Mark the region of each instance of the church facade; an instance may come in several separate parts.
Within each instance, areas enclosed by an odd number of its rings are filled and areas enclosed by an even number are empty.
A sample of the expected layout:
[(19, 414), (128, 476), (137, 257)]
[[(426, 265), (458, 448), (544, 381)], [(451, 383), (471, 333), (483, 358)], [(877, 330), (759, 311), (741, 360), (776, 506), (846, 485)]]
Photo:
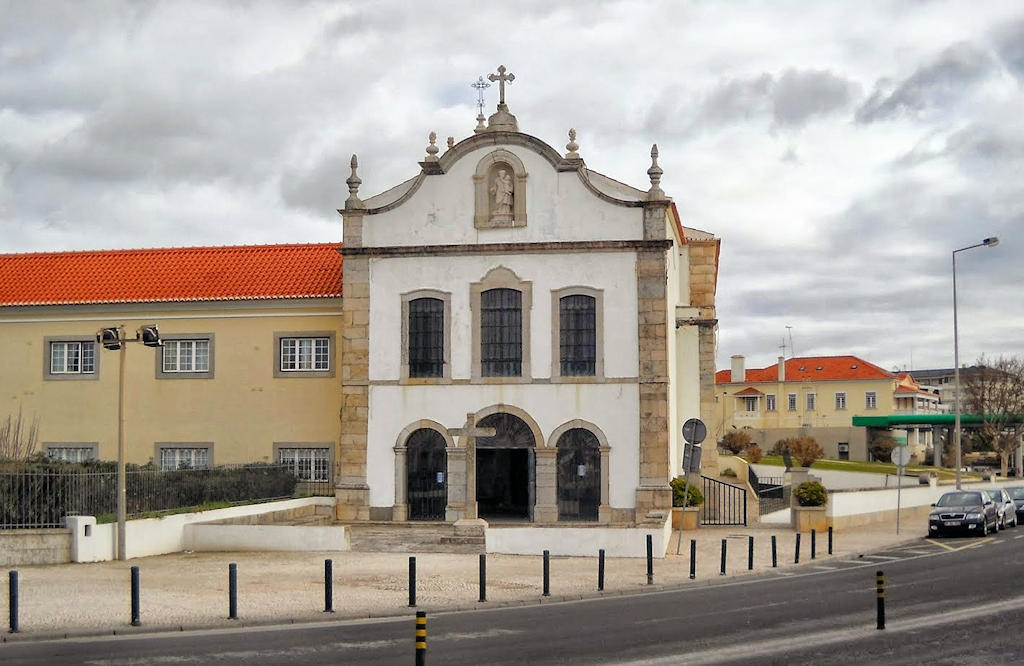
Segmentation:
[[(682, 422), (713, 413), (718, 238), (682, 225), (674, 203), (662, 190), (656, 147), (652, 148), (647, 188), (634, 188), (588, 169), (572, 129), (564, 153), (522, 131), (504, 101), (505, 71), (500, 68), (501, 98), (498, 109), (467, 138), (440, 149), (432, 132), (418, 175), (378, 195), (362, 198), (357, 159), (352, 157), (341, 244), (0, 256), (0, 272), (18, 279), (0, 295), (0, 340), (9, 359), (2, 386), (8, 404), (45, 414), (39, 425), (43, 445), (93, 450), (94, 457), (113, 458), (110, 387), (116, 388), (116, 362), (91, 341), (101, 323), (158, 324), (172, 348), (153, 351), (155, 360), (134, 364), (128, 381), (135, 397), (127, 407), (130, 461), (201, 465), (258, 460), (296, 461), (307, 474), (330, 475), (336, 487), (338, 519), (350, 521), (503, 521), (538, 525), (613, 526), (664, 520), (671, 503), (668, 481), (680, 471)], [(176, 276), (175, 286), (129, 294), (83, 267), (98, 254), (112, 267), (134, 260)], [(39, 285), (55, 272), (42, 264), (71, 267), (88, 294), (60, 298), (69, 287)], [(197, 270), (211, 252), (226, 262), (220, 272)], [(52, 411), (57, 402), (69, 406), (67, 415)], [(704, 466), (717, 464), (711, 449)]]

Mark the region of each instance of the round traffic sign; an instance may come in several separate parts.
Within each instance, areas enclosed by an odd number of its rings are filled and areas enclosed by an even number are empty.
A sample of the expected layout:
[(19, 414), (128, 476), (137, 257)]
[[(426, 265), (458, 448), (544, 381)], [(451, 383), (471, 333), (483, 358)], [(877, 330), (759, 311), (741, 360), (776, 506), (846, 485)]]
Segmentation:
[(690, 418), (682, 425), (682, 434), (685, 440), (693, 444), (699, 444), (706, 438), (707, 432), (706, 426), (700, 419), (694, 418)]
[(892, 463), (900, 467), (907, 465), (912, 457), (908, 446), (898, 446), (892, 449), (891, 458)]

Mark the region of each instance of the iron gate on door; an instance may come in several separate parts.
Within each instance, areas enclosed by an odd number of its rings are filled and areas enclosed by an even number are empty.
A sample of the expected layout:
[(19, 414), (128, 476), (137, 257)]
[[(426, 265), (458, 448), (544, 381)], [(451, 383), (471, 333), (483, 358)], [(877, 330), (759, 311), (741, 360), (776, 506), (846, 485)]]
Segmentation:
[(409, 520), (444, 520), (447, 501), (446, 459), (445, 440), (437, 431), (430, 429), (421, 429), (414, 432), (407, 440), (407, 499)]
[(700, 508), (700, 525), (747, 525), (747, 493), (744, 487), (736, 486), (707, 477), (701, 477), (704, 502)]
[(559, 520), (574, 521), (593, 521), (598, 520), (601, 490), (600, 445), (595, 435), (586, 429), (570, 429), (560, 437), (557, 443), (557, 469), (558, 515)]

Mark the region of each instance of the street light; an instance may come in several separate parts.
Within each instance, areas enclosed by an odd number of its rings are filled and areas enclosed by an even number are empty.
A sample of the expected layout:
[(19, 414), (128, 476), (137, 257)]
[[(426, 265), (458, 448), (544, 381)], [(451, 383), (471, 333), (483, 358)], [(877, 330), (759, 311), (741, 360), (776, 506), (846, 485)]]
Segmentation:
[(956, 488), (961, 490), (962, 476), (961, 470), (962, 464), (961, 439), (961, 389), (959, 367), (957, 304), (956, 269), (956, 253), (980, 247), (995, 247), (999, 242), (999, 238), (994, 236), (983, 239), (981, 243), (957, 249), (952, 252), (954, 339), (954, 373), (955, 391), (954, 395), (955, 409), (954, 439), (955, 443)]
[(140, 342), (149, 347), (159, 347), (164, 345), (160, 338), (157, 324), (141, 326), (136, 332), (135, 340), (126, 338), (124, 324), (117, 327), (106, 327), (97, 332), (96, 341), (105, 349), (119, 352), (118, 419), (117, 499), (116, 504), (118, 526), (117, 535), (117, 559), (126, 561), (126, 449), (124, 433), (124, 393), (126, 373), (126, 342)]

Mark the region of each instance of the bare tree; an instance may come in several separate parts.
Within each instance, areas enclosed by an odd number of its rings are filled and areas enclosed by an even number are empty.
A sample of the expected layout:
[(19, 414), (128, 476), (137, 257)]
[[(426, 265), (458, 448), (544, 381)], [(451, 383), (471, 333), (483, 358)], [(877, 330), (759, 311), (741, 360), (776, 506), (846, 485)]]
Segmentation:
[(983, 422), (978, 434), (999, 455), (1002, 475), (1006, 477), (1011, 456), (1020, 444), (1022, 415), (1024, 417), (1024, 360), (1018, 357), (999, 357), (991, 361), (983, 356), (977, 360), (977, 369), (964, 378), (962, 392), (964, 403), (968, 412), (981, 415)]
[(16, 419), (9, 414), (4, 422), (0, 422), (0, 460), (23, 460), (29, 458), (35, 451), (38, 441), (39, 417), (34, 418), (25, 433), (25, 422), (20, 404)]

